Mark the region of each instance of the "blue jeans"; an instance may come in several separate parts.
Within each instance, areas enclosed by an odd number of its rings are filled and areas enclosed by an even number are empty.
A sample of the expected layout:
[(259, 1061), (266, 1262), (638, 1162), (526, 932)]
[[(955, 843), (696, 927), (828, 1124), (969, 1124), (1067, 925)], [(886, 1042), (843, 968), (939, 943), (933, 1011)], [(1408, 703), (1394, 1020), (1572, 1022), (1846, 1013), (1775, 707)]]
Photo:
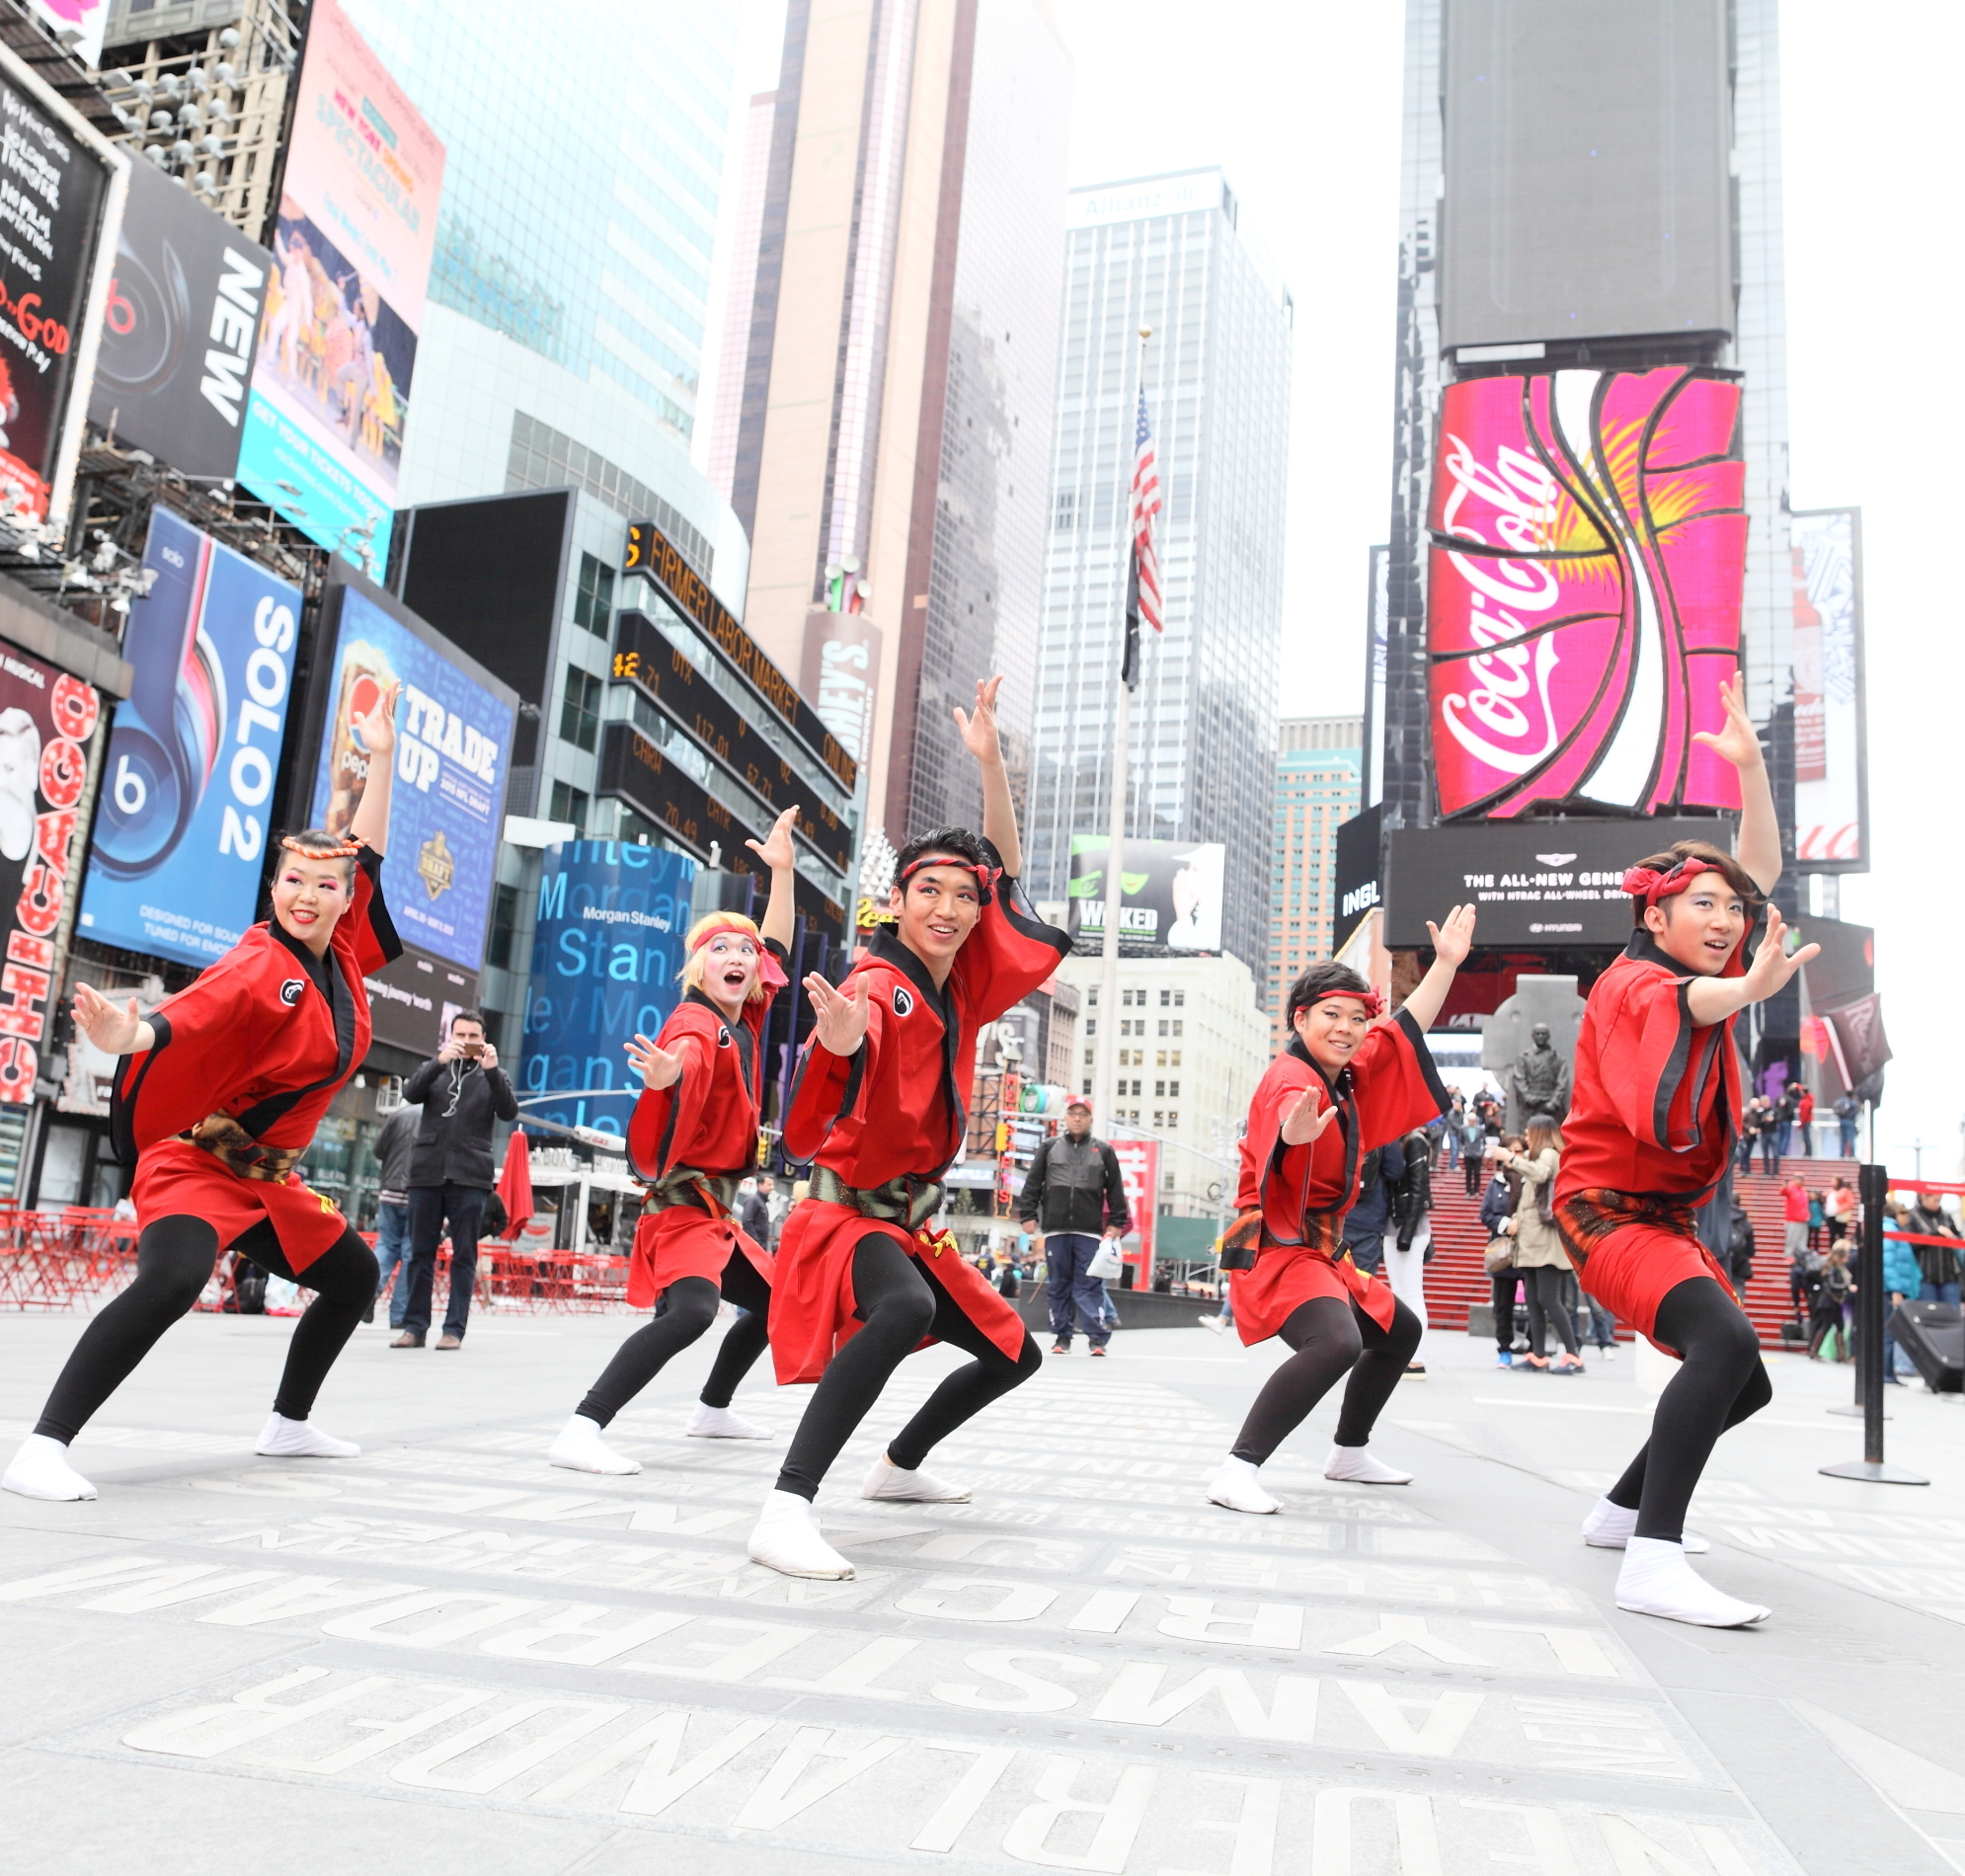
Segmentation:
[(1923, 1301), (1948, 1303), (1955, 1306), (1960, 1303), (1961, 1288), (1957, 1281), (1940, 1284), (1926, 1282), (1921, 1285), (1919, 1299)]
[(408, 1211), (410, 1239), (408, 1295), (402, 1327), (421, 1340), (431, 1327), (436, 1252), (448, 1221), (451, 1250), (449, 1292), (442, 1334), (463, 1338), (473, 1293), (478, 1236), (489, 1190), (448, 1184), (435, 1187), (411, 1187)]
[(402, 1329), (408, 1299), (409, 1205), (382, 1201), (378, 1207), (375, 1249), (378, 1263), (377, 1299), (389, 1285), (391, 1274), (402, 1268), (388, 1305), (391, 1328)]
[(1092, 1347), (1104, 1348), (1111, 1334), (1104, 1321), (1106, 1303), (1102, 1282), (1087, 1273), (1102, 1241), (1098, 1235), (1061, 1232), (1045, 1234), (1051, 1327), (1056, 1342), (1068, 1345), (1076, 1325), (1081, 1325)]
[(1855, 1158), (1856, 1148), (1856, 1125), (1853, 1119), (1844, 1120), (1839, 1117), (1840, 1144), (1840, 1156), (1846, 1159)]

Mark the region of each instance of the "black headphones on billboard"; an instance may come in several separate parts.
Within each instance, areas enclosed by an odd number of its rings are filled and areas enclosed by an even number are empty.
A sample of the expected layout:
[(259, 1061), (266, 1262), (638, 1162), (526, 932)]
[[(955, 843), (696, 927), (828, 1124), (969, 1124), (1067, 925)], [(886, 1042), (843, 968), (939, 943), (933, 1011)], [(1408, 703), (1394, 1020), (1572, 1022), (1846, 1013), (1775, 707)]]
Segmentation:
[[(195, 565), (167, 584), (184, 594), (183, 634), (170, 658), (133, 660), (134, 683), (130, 696), (118, 705), (108, 746), (93, 856), (111, 878), (129, 881), (149, 874), (174, 851), (198, 808), (216, 765), (228, 713), (223, 670), (215, 648), (199, 623), (201, 586), (208, 572), (210, 543), (200, 541)], [(138, 604), (153, 605), (166, 594), (154, 591)]]

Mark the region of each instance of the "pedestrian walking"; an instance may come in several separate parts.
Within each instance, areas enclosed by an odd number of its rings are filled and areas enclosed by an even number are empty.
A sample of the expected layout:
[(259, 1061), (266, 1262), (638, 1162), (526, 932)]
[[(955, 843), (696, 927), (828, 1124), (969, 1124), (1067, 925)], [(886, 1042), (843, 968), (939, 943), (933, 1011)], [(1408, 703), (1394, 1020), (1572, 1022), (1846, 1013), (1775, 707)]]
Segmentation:
[[(1482, 1262), (1491, 1282), (1491, 1302), (1498, 1368), (1513, 1368), (1516, 1297), (1522, 1286), (1522, 1275), (1515, 1267), (1515, 1243), (1511, 1223), (1521, 1190), (1521, 1176), (1499, 1158), (1481, 1202), (1480, 1216), (1487, 1240)], [(1504, 1135), (1499, 1145), (1507, 1153), (1526, 1144), (1520, 1135)]]
[(1093, 1134), (1090, 1101), (1078, 1096), (1067, 1104), (1061, 1133), (1039, 1143), (1028, 1172), (1019, 1205), (1020, 1220), (1046, 1258), (1053, 1355), (1069, 1355), (1075, 1327), (1083, 1329), (1092, 1355), (1104, 1355), (1110, 1335), (1103, 1321), (1103, 1289), (1090, 1269), (1104, 1242), (1121, 1239), (1133, 1224), (1118, 1158), (1111, 1145)]
[(1838, 1125), (1840, 1158), (1854, 1159), (1856, 1151), (1856, 1127), (1860, 1106), (1849, 1092), (1845, 1092), (1831, 1106)]
[(1285, 1007), (1291, 1040), (1255, 1090), (1240, 1147), (1236, 1222), (1226, 1241), (1240, 1337), (1249, 1346), (1280, 1334), (1294, 1354), (1273, 1371), (1251, 1407), (1233, 1446), (1206, 1489), (1209, 1500), (1235, 1511), (1263, 1515), (1282, 1509), (1261, 1483), (1258, 1469), (1338, 1380), (1349, 1375), (1325, 1477), (1374, 1484), (1409, 1483), (1410, 1475), (1377, 1460), (1369, 1450), (1370, 1434), (1420, 1343), (1420, 1319), (1383, 1284), (1341, 1255), (1340, 1221), (1357, 1195), (1357, 1154), (1406, 1133), (1444, 1106), (1445, 1094), (1425, 1039), (1473, 941), (1475, 908), (1464, 904), (1429, 930), (1436, 960), (1392, 1020), (1380, 1023), (1381, 999), (1362, 977), (1335, 962), (1313, 965), (1293, 983)]
[(1798, 1095), (1794, 1086), (1790, 1084), (1784, 1087), (1774, 1106), (1776, 1149), (1776, 1171), (1779, 1159), (1789, 1156), (1793, 1131), (1798, 1113)]
[(1790, 1260), (1799, 1259), (1807, 1250), (1810, 1225), (1810, 1197), (1804, 1182), (1797, 1173), (1784, 1180), (1781, 1193), (1783, 1208), (1783, 1250)]
[[(1584, 1373), (1573, 1321), (1562, 1297), (1562, 1279), (1573, 1267), (1555, 1224), (1553, 1192), (1561, 1161), (1562, 1135), (1553, 1117), (1538, 1114), (1529, 1119), (1523, 1149), (1504, 1154), (1501, 1161), (1520, 1181), (1519, 1195), (1509, 1225), (1515, 1244), (1515, 1266), (1521, 1277), (1528, 1313), (1529, 1350), (1523, 1361), (1530, 1369), (1559, 1374)], [(1553, 1327), (1564, 1351), (1551, 1363), (1545, 1353), (1547, 1328)]]
[(1913, 1228), (1919, 1236), (1945, 1239), (1951, 1242), (1920, 1243), (1914, 1249), (1920, 1271), (1919, 1299), (1958, 1305), (1960, 1297), (1961, 1252), (1958, 1227), (1940, 1205), (1931, 1203), (1926, 1195), (1921, 1195), (1910, 1213)]
[(436, 1256), (447, 1226), (450, 1245), (448, 1297), (438, 1351), (461, 1349), (473, 1293), (477, 1246), (486, 1204), (496, 1180), (491, 1143), (495, 1122), (517, 1119), (516, 1095), (500, 1065), (497, 1048), (486, 1040), (482, 1013), (473, 1009), (455, 1012), (439, 1053), (417, 1069), (404, 1084), (405, 1098), (420, 1103), (424, 1110), (410, 1167), (408, 1296), (401, 1331), (389, 1346), (423, 1349), (432, 1322)]
[(410, 1165), (423, 1112), (420, 1105), (406, 1102), (386, 1118), (370, 1148), (380, 1168), (375, 1249), (378, 1265), (378, 1289), (363, 1316), (363, 1322), (373, 1322), (376, 1303), (395, 1278), (387, 1318), (392, 1329), (401, 1330), (408, 1298), (409, 1202)]
[[(638, 1033), (623, 1048), (643, 1087), (628, 1125), (629, 1165), (648, 1190), (635, 1235), (625, 1299), (635, 1309), (661, 1304), (660, 1313), (626, 1339), (549, 1448), (549, 1462), (567, 1469), (613, 1475), (637, 1474), (641, 1462), (610, 1447), (602, 1437), (615, 1418), (673, 1358), (708, 1333), (726, 1299), (738, 1307), (684, 1430), (690, 1438), (762, 1439), (769, 1431), (733, 1411), (733, 1395), (765, 1348), (774, 1265), (767, 1243), (769, 1195), (739, 1176), (756, 1157), (763, 1037), (774, 1000), (785, 984), (795, 906), (795, 806), (781, 814), (764, 842), (747, 842), (768, 871), (771, 884), (761, 923), (735, 912), (713, 911), (694, 921), (684, 939), (683, 995), (654, 1040)], [(753, 1186), (740, 1208), (734, 1204), (741, 1182)]]
[(1466, 1194), (1471, 1197), (1481, 1192), (1482, 1182), (1487, 1175), (1486, 1144), (1488, 1135), (1477, 1108), (1469, 1106), (1462, 1119), (1462, 1148)]
[(1884, 1379), (1887, 1384), (1902, 1384), (1898, 1362), (1898, 1346), (1889, 1326), (1896, 1307), (1906, 1300), (1919, 1297), (1922, 1286), (1922, 1274), (1914, 1246), (1901, 1234), (1916, 1231), (1915, 1219), (1903, 1206), (1893, 1206), (1891, 1227), (1884, 1234), (1882, 1279), (1886, 1296), (1884, 1347)]
[(1816, 1101), (1812, 1090), (1804, 1086), (1799, 1089), (1796, 1099), (1796, 1119), (1801, 1154), (1811, 1158), (1815, 1156), (1813, 1128), (1815, 1119)]
[(946, 1375), (875, 1461), (860, 1490), (865, 1499), (948, 1503), (970, 1499), (970, 1490), (921, 1469), (937, 1443), (1042, 1368), (1043, 1356), (1014, 1308), (952, 1250), (950, 1234), (929, 1224), (943, 1203), (942, 1176), (963, 1148), (978, 1033), (1046, 981), (1071, 950), (1067, 933), (1040, 922), (1018, 883), (1022, 848), (994, 716), (1000, 676), (977, 683), (974, 713), (954, 712), (963, 741), (981, 770), (983, 834), (944, 827), (908, 842), (898, 857), (889, 906), (896, 923), (878, 930), (839, 989), (815, 974), (804, 980), (817, 1023), (799, 1063), (782, 1134), (788, 1156), (814, 1161), (811, 1196), (790, 1214), (781, 1240), (769, 1330), (780, 1383), (818, 1381), (748, 1544), (750, 1559), (791, 1576), (850, 1578), (854, 1566), (826, 1543), (811, 1513), (820, 1485), (901, 1363), (926, 1339), (947, 1341), (974, 1359)]
[(1811, 1301), (1809, 1357), (1823, 1360), (1822, 1351), (1834, 1342), (1828, 1359), (1838, 1362), (1848, 1360), (1847, 1307), (1856, 1288), (1848, 1264), (1847, 1246), (1840, 1239), (1832, 1245), (1814, 1285)]
[(376, 1257), (347, 1218), (294, 1172), (333, 1100), (360, 1066), (373, 1037), (365, 980), (403, 953), (379, 886), (389, 833), (398, 685), (392, 681), (356, 727), (369, 768), (345, 833), (316, 828), (282, 838), (271, 888), (271, 915), (145, 1020), (83, 983), (73, 995), (75, 1025), (96, 1049), (118, 1059), (109, 1118), (118, 1160), (136, 1167), (131, 1192), (138, 1222), (135, 1280), (89, 1320), (34, 1428), (0, 1480), (5, 1490), (50, 1502), (95, 1499), (97, 1488), (68, 1462), (70, 1444), (166, 1332), (199, 1300), (220, 1250), (316, 1292), (288, 1339), (279, 1388), (255, 1449), (264, 1456), (355, 1456), (360, 1447), (318, 1432), (309, 1419), (321, 1384), (376, 1295)]
[(1682, 1362), (1655, 1405), (1650, 1439), (1583, 1524), (1585, 1542), (1625, 1550), (1615, 1593), (1619, 1607), (1697, 1625), (1735, 1627), (1766, 1618), (1768, 1609), (1727, 1595), (1698, 1576), (1686, 1559), (1686, 1510), (1718, 1437), (1772, 1399), (1757, 1333), (1731, 1292), (1727, 1273), (1699, 1241), (1694, 1207), (1723, 1177), (1740, 1103), (1740, 1064), (1732, 1033), (1739, 1011), (1778, 993), (1820, 949), (1808, 944), (1787, 955), (1781, 913), (1771, 904), (1750, 963), (1747, 940), (1781, 872), (1780, 828), (1759, 738), (1742, 702), (1742, 678), (1723, 686), (1724, 728), (1694, 736), (1737, 770), (1742, 803), (1736, 857), (1700, 841), (1682, 841), (1634, 866), (1623, 876), (1635, 926), (1629, 947), (1592, 987), (1576, 1047), (1575, 1089), (1556, 1191), (1556, 1221), (1586, 1290)]
[(1394, 1139), (1362, 1155), (1359, 1165), (1357, 1201), (1343, 1219), (1342, 1239), (1358, 1269), (1370, 1276), (1382, 1268), (1386, 1239), (1393, 1228), (1393, 1209), (1396, 1192), (1405, 1175), (1406, 1163), (1403, 1145)]
[[(1431, 1168), (1425, 1130), (1413, 1130), (1400, 1144), (1406, 1168), (1393, 1190), (1393, 1233), (1384, 1240), (1384, 1269), (1393, 1293), (1417, 1317), (1423, 1337), (1428, 1322), (1424, 1282), (1425, 1267), (1431, 1260)], [(1408, 1375), (1423, 1376), (1427, 1369), (1416, 1354), (1405, 1368)]]

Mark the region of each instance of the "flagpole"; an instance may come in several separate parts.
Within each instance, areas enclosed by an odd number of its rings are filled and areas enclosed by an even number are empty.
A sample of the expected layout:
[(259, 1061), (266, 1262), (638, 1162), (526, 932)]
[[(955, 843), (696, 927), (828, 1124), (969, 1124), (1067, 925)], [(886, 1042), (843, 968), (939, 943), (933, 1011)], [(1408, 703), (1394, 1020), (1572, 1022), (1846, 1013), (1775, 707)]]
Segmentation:
[[(1118, 987), (1120, 913), (1123, 898), (1123, 865), (1130, 781), (1130, 689), (1125, 676), (1125, 646), (1132, 562), (1136, 552), (1129, 477), (1125, 527), (1126, 551), (1121, 560), (1119, 618), (1122, 655), (1117, 674), (1113, 744), (1113, 778), (1110, 798), (1109, 846), (1106, 876), (1096, 1077), (1097, 1115), (1108, 1129), (1114, 1119), (1119, 1065)], [(1129, 440), (1133, 434), (1150, 327), (1140, 327), (1133, 396), (1121, 396)]]

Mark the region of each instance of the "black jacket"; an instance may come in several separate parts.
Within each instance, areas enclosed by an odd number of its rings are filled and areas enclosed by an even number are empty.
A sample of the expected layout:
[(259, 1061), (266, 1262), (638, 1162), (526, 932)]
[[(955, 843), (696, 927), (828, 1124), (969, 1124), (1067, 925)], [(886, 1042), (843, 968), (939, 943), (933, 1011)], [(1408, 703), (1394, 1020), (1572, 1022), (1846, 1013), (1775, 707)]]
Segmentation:
[(1347, 1245), (1367, 1248), (1371, 1267), (1376, 1268), (1381, 1241), (1390, 1218), (1391, 1198), (1406, 1169), (1402, 1143), (1395, 1141), (1366, 1153), (1361, 1163), (1358, 1201), (1344, 1218), (1343, 1235)]
[(1100, 1235), (1110, 1225), (1124, 1234), (1132, 1222), (1117, 1157), (1110, 1145), (1088, 1133), (1079, 1141), (1062, 1133), (1040, 1143), (1019, 1199), (1019, 1218), (1027, 1230)]
[(483, 1069), (465, 1058), (447, 1062), (432, 1057), (408, 1078), (403, 1090), (406, 1101), (422, 1105), (422, 1120), (410, 1166), (409, 1183), (412, 1187), (459, 1186), (489, 1190), (497, 1181), (490, 1146), (495, 1120), (513, 1121), (518, 1116), (515, 1093), (502, 1068)]
[(379, 1189), (383, 1192), (405, 1193), (411, 1183), (411, 1163), (421, 1124), (423, 1110), (415, 1104), (404, 1104), (386, 1119), (372, 1143), (371, 1152), (380, 1165)]
[(1424, 1132), (1408, 1135), (1403, 1144), (1404, 1170), (1396, 1185), (1394, 1197), (1395, 1215), (1398, 1221), (1398, 1246), (1400, 1250), (1409, 1250), (1431, 1208), (1431, 1166)]

